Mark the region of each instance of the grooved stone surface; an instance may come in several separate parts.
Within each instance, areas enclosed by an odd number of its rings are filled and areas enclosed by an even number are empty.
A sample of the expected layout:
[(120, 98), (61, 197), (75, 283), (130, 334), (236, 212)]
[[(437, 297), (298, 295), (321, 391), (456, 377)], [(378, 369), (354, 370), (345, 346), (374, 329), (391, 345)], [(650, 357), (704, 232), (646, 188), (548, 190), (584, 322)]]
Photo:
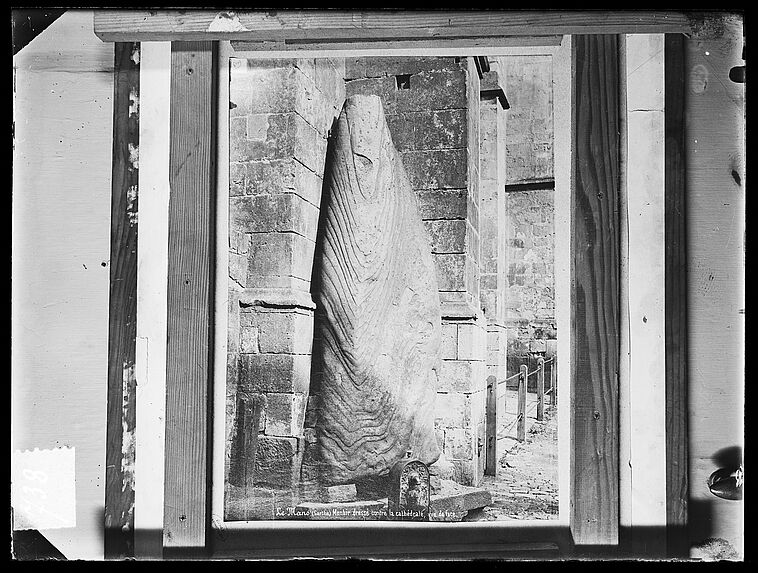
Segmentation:
[(325, 317), (316, 324), (316, 336), (324, 340), (320, 350), (323, 373), (317, 454), (325, 484), (346, 483), (388, 474), (392, 465), (409, 451), (429, 465), (440, 456), (434, 432), (434, 406), (441, 334), (441, 320), (436, 277), (427, 236), (418, 212), (417, 201), (390, 136), (379, 96), (354, 95), (347, 100), (341, 113), (327, 163), (323, 223), (314, 274), (314, 299)]

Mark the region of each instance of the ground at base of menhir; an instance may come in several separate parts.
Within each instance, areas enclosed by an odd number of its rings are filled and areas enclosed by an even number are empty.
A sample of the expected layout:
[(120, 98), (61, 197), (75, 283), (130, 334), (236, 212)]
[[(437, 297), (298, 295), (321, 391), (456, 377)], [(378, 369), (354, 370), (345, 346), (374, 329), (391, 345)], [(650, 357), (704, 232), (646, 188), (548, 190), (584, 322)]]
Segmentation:
[(534, 519), (539, 520), (558, 519), (558, 447), (556, 410), (552, 407), (546, 407), (544, 421), (534, 421), (527, 433), (524, 443), (515, 442), (500, 459), (497, 470), (497, 476), (485, 476), (479, 486), (491, 492), (493, 504), (484, 508), (470, 512), (463, 521), (494, 521)]

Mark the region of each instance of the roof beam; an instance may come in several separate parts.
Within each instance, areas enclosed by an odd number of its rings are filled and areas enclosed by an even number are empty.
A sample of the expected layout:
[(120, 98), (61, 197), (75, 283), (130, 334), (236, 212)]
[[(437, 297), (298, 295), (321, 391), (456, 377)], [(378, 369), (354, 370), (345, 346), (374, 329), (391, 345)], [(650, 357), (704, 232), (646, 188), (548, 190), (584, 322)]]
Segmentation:
[(395, 10), (359, 11), (305, 9), (274, 11), (255, 10), (235, 11), (189, 10), (95, 10), (94, 31), (103, 41), (146, 41), (207, 40), (272, 41), (276, 42), (301, 41), (328, 43), (337, 40), (442, 40), (476, 38), (500, 38), (508, 36), (550, 36), (568, 34), (689, 33), (702, 26), (705, 19), (724, 16), (724, 12), (718, 13), (671, 11), (574, 11), (552, 10), (529, 11), (495, 10), (423, 11)]

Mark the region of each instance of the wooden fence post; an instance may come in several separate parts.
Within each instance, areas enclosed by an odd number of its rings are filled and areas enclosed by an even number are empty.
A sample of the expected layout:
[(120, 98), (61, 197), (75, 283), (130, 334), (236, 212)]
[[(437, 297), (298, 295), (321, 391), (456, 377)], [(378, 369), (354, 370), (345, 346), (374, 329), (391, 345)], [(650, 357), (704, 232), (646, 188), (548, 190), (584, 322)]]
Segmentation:
[(544, 383), (545, 379), (544, 372), (545, 367), (543, 362), (545, 362), (543, 357), (538, 357), (537, 378), (537, 404), (536, 417), (537, 421), (543, 421), (544, 417)]
[(556, 371), (557, 361), (554, 357), (551, 367), (550, 383), (551, 395), (551, 405), (555, 407), (557, 404), (557, 380)]
[(526, 419), (527, 384), (527, 366), (523, 364), (520, 367), (518, 391), (518, 408), (517, 431), (517, 440), (521, 442), (525, 441)]
[(496, 471), (497, 417), (497, 378), (491, 374), (487, 379), (486, 425), (486, 458), (485, 475), (496, 476)]

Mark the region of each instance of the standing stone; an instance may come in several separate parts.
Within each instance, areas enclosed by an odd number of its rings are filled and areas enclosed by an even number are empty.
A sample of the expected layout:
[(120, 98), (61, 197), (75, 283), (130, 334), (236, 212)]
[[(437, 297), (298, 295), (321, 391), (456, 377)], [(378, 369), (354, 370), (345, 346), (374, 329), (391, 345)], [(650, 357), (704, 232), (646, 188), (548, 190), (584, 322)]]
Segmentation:
[(323, 372), (320, 387), (321, 404), (317, 426), (317, 449), (322, 481), (328, 484), (347, 483), (387, 476), (392, 466), (409, 450), (424, 463), (433, 464), (440, 454), (434, 431), (434, 407), (441, 335), (441, 319), (436, 277), (428, 239), (418, 212), (417, 201), (387, 127), (380, 97), (358, 95), (348, 98), (339, 117), (327, 161), (320, 242), (314, 273), (314, 298), (324, 319), (317, 322), (315, 335), (322, 340), (318, 350)]

